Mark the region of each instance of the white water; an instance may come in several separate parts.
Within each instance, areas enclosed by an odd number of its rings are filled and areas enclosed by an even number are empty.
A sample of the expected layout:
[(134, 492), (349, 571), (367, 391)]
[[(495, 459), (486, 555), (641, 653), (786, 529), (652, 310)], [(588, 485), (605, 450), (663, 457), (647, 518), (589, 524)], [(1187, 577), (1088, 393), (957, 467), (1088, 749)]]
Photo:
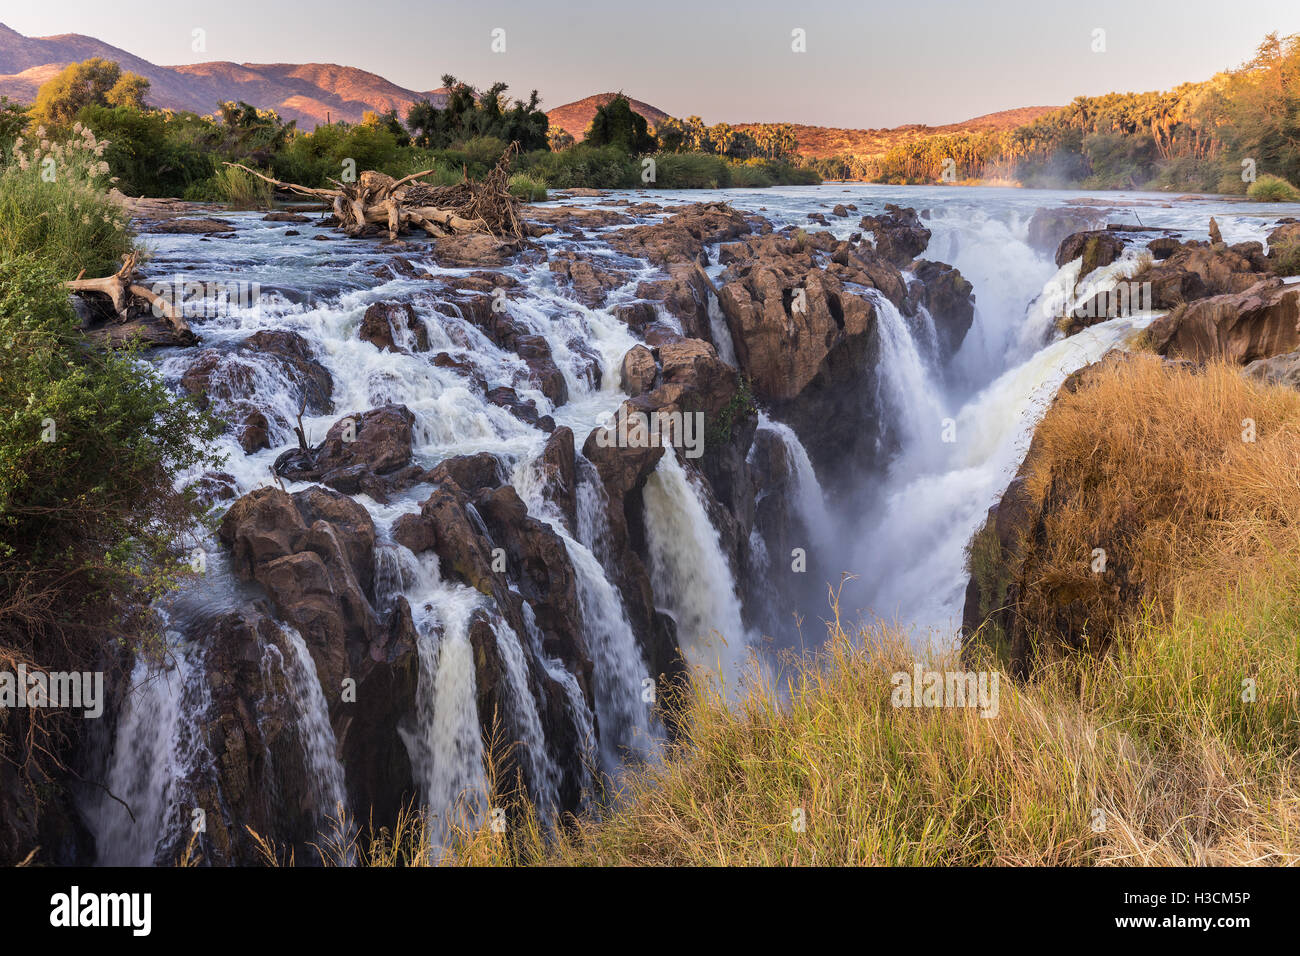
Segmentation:
[(717, 531), (713, 528), (699, 494), (671, 449), (665, 453), (645, 486), (644, 498), (651, 576), (656, 600), (675, 618), (679, 644), (688, 663), (695, 668), (716, 673), (733, 686), (747, 660), (748, 636), (742, 622), (741, 607)]
[(286, 680), (291, 705), (296, 713), (296, 727), (319, 810), (319, 823), (323, 828), (332, 820), (345, 824), (349, 818), (343, 769), (337, 757), (337, 742), (329, 720), (328, 709), (315, 666), (304, 640), (296, 629), (287, 626), (282, 628), (288, 653), (284, 654), (273, 644), (265, 645), (262, 666), (268, 685), (273, 681), (273, 670), (279, 670)]
[(198, 730), (198, 722), (211, 699), (199, 665), (191, 661), (192, 649), (177, 640), (178, 635), (170, 633), (168, 666), (153, 668), (140, 658), (131, 675), (131, 688), (119, 714), (114, 748), (102, 791), (91, 794), (82, 809), (96, 840), (96, 864), (114, 866), (174, 865), (175, 861), (158, 857), (165, 844), (191, 822), (179, 805), (184, 795), (184, 783), (190, 773), (210, 759)]
[[(546, 436), (484, 399), (460, 372), (428, 361), (439, 350), (472, 363), (491, 385), (508, 384), (575, 433), (578, 443), (621, 402), (618, 365), (637, 338), (611, 314), (654, 269), (622, 260), (631, 278), (596, 310), (571, 299), (543, 264), (505, 269), (519, 284), (508, 297), (513, 318), (547, 340), (571, 394), (558, 409), (529, 381), (523, 361), (497, 348), (450, 303), (434, 301), (424, 280), (374, 279), (375, 249), (368, 242), (311, 240), (324, 230), (300, 225), (300, 238), (284, 237), (284, 227), (242, 214), (236, 239), (206, 242), (195, 236), (150, 236), (156, 272), (239, 278), (293, 291), (293, 298), (196, 322), (205, 346), (225, 350), (263, 327), (301, 333), (334, 379), (334, 412), (303, 419), (312, 442), (342, 415), (386, 402), (402, 402), (416, 414), (415, 460), (428, 467), (451, 455), (488, 451), (501, 458), (532, 513), (560, 533), (575, 569), (584, 634), (592, 655), (592, 702), (562, 665), (544, 654), (527, 608), (528, 633), (516, 635), (501, 623), (482, 594), (442, 580), (435, 558), (385, 543), (376, 558), (376, 611), (404, 593), (417, 626), (420, 676), (417, 711), (404, 736), (423, 798), (434, 812), (481, 820), (487, 794), (469, 623), (476, 608), (488, 611), (507, 672), (518, 743), (545, 800), (555, 787), (555, 771), (525, 667), (529, 655), (563, 688), (579, 738), (607, 773), (627, 757), (653, 756), (660, 732), (640, 694), (648, 672), (608, 569), (611, 565), (604, 494), (579, 455), (578, 528), (569, 530), (524, 479)], [(1026, 225), (1035, 207), (1077, 198), (1076, 194), (954, 188), (824, 187), (655, 194), (665, 204), (723, 198), (782, 225), (807, 225), (807, 213), (837, 201), (855, 201), (865, 214), (890, 201), (932, 210), (929, 258), (951, 262), (975, 285), (976, 321), (947, 368), (935, 367), (933, 324), (925, 314), (909, 320), (878, 297), (881, 339), (880, 394), (898, 453), (883, 475), (865, 475), (860, 489), (825, 489), (853, 506), (831, 510), (804, 448), (785, 425), (765, 418), (761, 426), (778, 434), (793, 465), (794, 508), (817, 546), (861, 578), (860, 607), (951, 641), (961, 602), (963, 546), (1017, 466), (1036, 418), (1063, 376), (1121, 341), (1126, 327), (1113, 321), (1044, 348), (1047, 325), (1033, 303), (1047, 282), (1070, 276), (1026, 243)], [(123, 708), (106, 783), (138, 811), (134, 826), (113, 801), (98, 801), (88, 814), (104, 862), (149, 862), (170, 828), (180, 827), (181, 779), (209, 760), (197, 732), (207, 690), (200, 671), (179, 654), (177, 671), (137, 689)], [(676, 619), (681, 643), (690, 664), (734, 678), (751, 649), (736, 581), (699, 494), (675, 456), (667, 453), (645, 489), (645, 516), (655, 600)], [(231, 357), (213, 382), (244, 372), (256, 381), (255, 401), (271, 419), (273, 448), (246, 456), (228, 436), (219, 442), (241, 494), (271, 482), (270, 465), (288, 443), (299, 399), (294, 388), (255, 354)], [(1229, 243), (1260, 238), (1280, 210), (1242, 203), (1190, 203), (1110, 194), (1107, 199), (1143, 201), (1142, 222), (1201, 236), (1212, 213)], [(428, 356), (381, 352), (355, 334), (365, 308), (373, 302), (412, 298), (433, 346)], [(300, 736), (325, 793), (337, 792), (324, 705), (303, 679), (297, 686)], [(359, 495), (384, 539), (397, 515), (417, 510), (429, 490), (422, 485), (383, 506)], [(708, 315), (721, 357), (734, 362), (734, 347), (712, 296)], [(193, 349), (160, 356), (159, 367), (174, 380), (192, 360)], [(587, 383), (579, 342), (596, 353), (603, 377), (598, 389)], [(231, 602), (239, 596), (218, 568), (206, 584)], [(843, 239), (858, 227), (855, 219), (831, 219), (829, 228)], [(555, 233), (541, 242), (546, 249), (567, 248), (567, 237)], [(956, 442), (942, 441), (943, 419), (953, 419)], [(582, 254), (611, 256), (589, 241)], [(1129, 211), (1117, 210), (1111, 221), (1133, 221)], [(304, 658), (286, 666), (303, 677)]]

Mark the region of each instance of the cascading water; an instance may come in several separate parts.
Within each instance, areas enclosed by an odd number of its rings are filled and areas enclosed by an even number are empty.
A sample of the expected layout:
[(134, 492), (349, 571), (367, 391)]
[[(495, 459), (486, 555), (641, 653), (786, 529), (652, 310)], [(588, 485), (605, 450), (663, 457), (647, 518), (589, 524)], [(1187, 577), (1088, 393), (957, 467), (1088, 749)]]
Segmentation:
[(297, 731), (322, 825), (332, 820), (347, 828), (348, 812), (343, 769), (338, 760), (336, 738), (329, 721), (328, 709), (312, 658), (300, 633), (292, 627), (284, 627), (283, 631), (287, 654), (274, 644), (265, 644), (262, 665), (268, 687), (274, 683), (273, 671), (277, 671), (285, 677), (290, 703), (296, 714)]
[[(324, 230), (303, 224), (297, 238), (251, 215), (235, 215), (236, 238), (214, 243), (186, 235), (148, 237), (159, 272), (254, 281), (268, 291), (257, 308), (228, 308), (196, 324), (205, 344), (227, 362), (212, 385), (214, 408), (223, 413), (222, 382), (250, 379), (268, 422), (272, 446), (247, 455), (230, 434), (219, 439), (237, 495), (266, 485), (303, 404), (299, 389), (254, 350), (235, 351), (250, 334), (267, 328), (298, 333), (333, 379), (333, 410), (301, 419), (312, 443), (343, 415), (391, 402), (405, 405), (415, 416), (414, 459), (427, 468), (451, 456), (487, 452), (498, 457), (530, 509), (560, 536), (574, 568), (584, 636), (592, 654), (591, 702), (572, 673), (544, 653), (531, 609), (524, 604), (525, 633), (514, 633), (480, 592), (444, 579), (436, 558), (390, 543), (394, 519), (417, 510), (430, 489), (420, 485), (384, 503), (354, 494), (374, 519), (378, 538), (372, 598), (383, 616), (400, 595), (409, 602), (416, 632), (419, 676), (415, 712), (402, 731), (421, 798), (440, 819), (482, 820), (487, 793), (471, 630), (476, 611), (487, 615), (506, 671), (515, 734), (542, 803), (554, 792), (556, 774), (528, 674), (529, 658), (560, 686), (582, 746), (610, 773), (627, 757), (653, 757), (660, 733), (641, 694), (649, 675), (615, 580), (604, 491), (592, 465), (577, 455), (576, 527), (569, 527), (528, 482), (547, 435), (487, 399), (463, 369), (515, 392), (582, 440), (622, 402), (620, 361), (638, 338), (612, 310), (637, 299), (638, 284), (657, 275), (653, 266), (621, 260), (629, 279), (595, 309), (561, 290), (544, 260), (507, 265), (510, 317), (547, 343), (569, 396), (559, 407), (535, 384), (520, 356), (499, 347), (451, 301), (437, 300), (427, 279), (388, 278), (372, 245), (360, 240), (314, 241)], [(760, 426), (780, 440), (792, 467), (793, 508), (831, 564), (862, 577), (862, 607), (951, 641), (961, 592), (963, 547), (1019, 462), (1037, 416), (1064, 376), (1120, 342), (1134, 324), (1118, 319), (1045, 346), (1049, 317), (1032, 304), (1048, 282), (1072, 279), (1026, 242), (1026, 223), (1037, 205), (1066, 202), (1071, 196), (1022, 190), (824, 186), (722, 193), (665, 191), (654, 198), (665, 205), (722, 198), (775, 224), (806, 227), (808, 213), (846, 194), (861, 208), (895, 201), (929, 211), (933, 236), (925, 257), (950, 262), (975, 286), (976, 319), (954, 359), (938, 367), (934, 325), (926, 312), (909, 319), (874, 292), (881, 348), (876, 380), (892, 457), (882, 475), (864, 476), (864, 488), (825, 488), (846, 510), (829, 509), (804, 447), (786, 426), (766, 416)], [(110, 798), (87, 800), (100, 862), (150, 862), (179, 832), (185, 780), (207, 760), (200, 720), (209, 703), (199, 651), (177, 638), (172, 671), (149, 680), (141, 662), (120, 710), (105, 785), (135, 810), (136, 823)], [(666, 453), (644, 487), (644, 528), (655, 601), (674, 618), (689, 663), (735, 678), (750, 652), (738, 583), (704, 501), (675, 453)], [(323, 697), (300, 637), (289, 636), (281, 665), (296, 703), (297, 728), (323, 804), (343, 794)], [(1173, 203), (1143, 210), (1144, 222), (1176, 230), (1201, 230), (1212, 211), (1230, 242), (1262, 238), (1263, 222), (1246, 206)], [(380, 350), (356, 334), (367, 306), (392, 299), (412, 302), (432, 352)], [(206, 577), (217, 610), (248, 600), (219, 567)], [(735, 351), (715, 297), (709, 296), (708, 319), (720, 356), (734, 364)], [(195, 350), (177, 350), (157, 360), (164, 377), (179, 381)], [(581, 254), (614, 258), (594, 229)], [(566, 249), (574, 242), (560, 231), (540, 240), (546, 250)], [(832, 218), (827, 228), (843, 239), (858, 227), (852, 220)], [(407, 330), (392, 327), (397, 344), (415, 345)], [(465, 273), (423, 263), (436, 278)], [(750, 565), (765, 567), (757, 537)], [(658, 308), (665, 326), (681, 329), (678, 320)], [(575, 205), (608, 205), (613, 197), (595, 197)], [(956, 440), (944, 440), (946, 418)]]
[(663, 455), (644, 492), (647, 533), (654, 593), (675, 618), (681, 650), (692, 667), (719, 674), (725, 681), (735, 682), (747, 660), (748, 638), (742, 622), (741, 607), (726, 556), (700, 496), (674, 452), (670, 450)]

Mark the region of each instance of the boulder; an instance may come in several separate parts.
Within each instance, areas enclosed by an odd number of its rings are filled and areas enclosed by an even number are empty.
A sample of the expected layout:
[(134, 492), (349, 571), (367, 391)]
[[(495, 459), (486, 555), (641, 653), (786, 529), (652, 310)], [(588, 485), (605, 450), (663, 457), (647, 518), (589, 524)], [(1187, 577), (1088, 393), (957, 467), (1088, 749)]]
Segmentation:
[(1243, 365), (1291, 352), (1300, 346), (1300, 287), (1284, 285), (1280, 278), (1271, 277), (1258, 282), (1245, 291), (1209, 297), (1186, 304), (1153, 321), (1147, 331), (1150, 342), (1157, 354), (1199, 362), (1218, 360)]
[(322, 442), (313, 448), (293, 448), (280, 455), (273, 466), (276, 474), (293, 481), (319, 482), (349, 494), (364, 492), (382, 501), (395, 491), (410, 486), (421, 479), (423, 470), (411, 465), (414, 415), (403, 405), (385, 405), (363, 413), (346, 416), (333, 424)]
[(428, 331), (424, 323), (417, 315), (411, 303), (382, 302), (373, 304), (366, 309), (358, 331), (359, 337), (382, 350), (407, 353), (428, 351), (430, 346)]
[(634, 397), (648, 391), (653, 387), (658, 372), (652, 351), (644, 345), (635, 345), (624, 355), (620, 368), (623, 390), (629, 395)]

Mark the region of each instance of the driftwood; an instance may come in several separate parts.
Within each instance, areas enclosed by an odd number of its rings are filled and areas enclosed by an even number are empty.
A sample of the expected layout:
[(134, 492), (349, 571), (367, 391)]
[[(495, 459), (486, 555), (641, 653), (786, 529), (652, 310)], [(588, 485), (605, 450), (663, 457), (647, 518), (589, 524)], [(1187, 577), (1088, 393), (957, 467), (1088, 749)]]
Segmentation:
[(224, 165), (240, 169), (284, 191), (325, 200), (337, 225), (350, 236), (361, 236), (377, 226), (385, 228), (390, 240), (413, 228), (422, 230), (432, 238), (478, 232), (508, 239), (523, 239), (525, 230), (519, 219), (519, 201), (509, 192), (510, 160), (519, 145), (511, 143), (492, 170), (482, 181), (474, 182), (465, 175), (460, 183), (448, 186), (432, 186), (418, 181), (435, 171), (430, 169), (398, 179), (373, 170), (364, 171), (351, 183), (336, 182), (336, 189), (310, 187), (280, 181), (241, 164), (228, 162)]
[(140, 307), (150, 310), (156, 315), (166, 320), (181, 340), (196, 340), (194, 334), (172, 302), (135, 281), (141, 278), (138, 268), (138, 253), (133, 251), (124, 258), (122, 267), (114, 274), (106, 277), (85, 279), (83, 270), (76, 279), (65, 282), (65, 286), (72, 292), (78, 294), (100, 294), (108, 297), (119, 322), (125, 323), (134, 317)]

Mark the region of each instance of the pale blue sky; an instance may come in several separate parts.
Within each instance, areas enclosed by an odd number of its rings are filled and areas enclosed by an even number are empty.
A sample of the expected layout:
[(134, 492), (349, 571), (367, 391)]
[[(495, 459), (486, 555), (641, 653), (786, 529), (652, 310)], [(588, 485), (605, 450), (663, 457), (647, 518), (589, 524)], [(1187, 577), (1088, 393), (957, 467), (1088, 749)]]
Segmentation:
[[(622, 3), (587, 0), (480, 0), (452, 3), (405, 0), (165, 0), (55, 0), (0, 0), (0, 21), (28, 36), (74, 32), (92, 35), (160, 64), (221, 60), (244, 62), (334, 62), (371, 70), (406, 88), (429, 89), (448, 71), (480, 87), (501, 79), (518, 95), (538, 87), (546, 107), (618, 88), (676, 115), (699, 114), (707, 121), (788, 121), (847, 127), (891, 126), (909, 122), (940, 124), (1015, 106), (1064, 104), (1077, 94), (1167, 88), (1241, 63), (1269, 30), (1300, 33), (1300, 2), (1293, 0), (1095, 0), (1087, 4), (1018, 0), (903, 0), (889, 3), (750, 0), (648, 0)], [(790, 48), (792, 28), (807, 31), (807, 53), (795, 55)], [(208, 31), (206, 53), (191, 51), (191, 32), (198, 26)], [(506, 53), (491, 53), (491, 30), (506, 30)], [(1091, 52), (1095, 28), (1106, 30), (1106, 53)]]

